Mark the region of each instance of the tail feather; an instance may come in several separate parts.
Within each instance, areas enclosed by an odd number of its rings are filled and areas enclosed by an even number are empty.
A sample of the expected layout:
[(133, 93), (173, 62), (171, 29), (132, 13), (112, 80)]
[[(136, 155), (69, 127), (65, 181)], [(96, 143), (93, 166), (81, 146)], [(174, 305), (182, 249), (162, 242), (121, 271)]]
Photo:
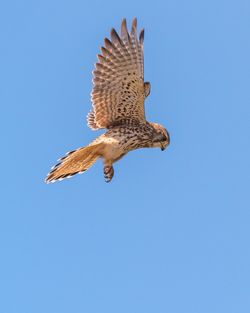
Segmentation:
[(59, 160), (59, 163), (54, 166), (49, 174), (45, 180), (46, 183), (50, 183), (53, 182), (74, 176), (75, 174), (82, 173), (91, 167), (97, 160), (101, 155), (102, 142), (98, 144), (91, 145), (74, 150), (69, 152), (63, 157)]

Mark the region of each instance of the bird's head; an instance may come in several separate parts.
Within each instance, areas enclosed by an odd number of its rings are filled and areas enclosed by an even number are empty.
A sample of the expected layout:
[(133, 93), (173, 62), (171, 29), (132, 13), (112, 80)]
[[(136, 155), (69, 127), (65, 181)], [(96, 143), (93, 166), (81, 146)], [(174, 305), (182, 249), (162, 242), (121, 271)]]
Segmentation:
[(170, 143), (170, 136), (168, 132), (162, 125), (155, 123), (150, 123), (153, 127), (155, 131), (153, 137), (153, 147), (160, 147), (162, 151), (165, 150)]

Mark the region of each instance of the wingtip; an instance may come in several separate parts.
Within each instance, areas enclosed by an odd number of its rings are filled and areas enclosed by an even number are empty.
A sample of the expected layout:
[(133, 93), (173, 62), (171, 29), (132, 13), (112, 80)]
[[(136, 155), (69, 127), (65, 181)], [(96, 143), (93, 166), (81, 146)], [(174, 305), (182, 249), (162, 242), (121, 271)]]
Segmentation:
[(103, 55), (99, 54), (98, 53), (97, 57), (100, 63), (103, 63), (105, 61), (105, 57)]
[(135, 17), (132, 22), (132, 28), (135, 28), (136, 30), (137, 26), (137, 17)]
[(129, 37), (127, 26), (127, 23), (126, 18), (123, 18), (121, 26), (121, 35), (122, 37), (126, 37), (130, 38)]
[(121, 45), (122, 43), (121, 39), (117, 32), (113, 27), (111, 30), (111, 34), (110, 32), (112, 42), (117, 45), (117, 44)]
[(114, 47), (111, 41), (107, 38), (104, 39), (105, 47), (109, 49), (113, 49)]
[(123, 18), (122, 21), (122, 26), (126, 26), (127, 24), (126, 18)]
[(139, 37), (140, 43), (142, 46), (144, 42), (144, 38), (145, 32), (144, 27), (141, 31)]

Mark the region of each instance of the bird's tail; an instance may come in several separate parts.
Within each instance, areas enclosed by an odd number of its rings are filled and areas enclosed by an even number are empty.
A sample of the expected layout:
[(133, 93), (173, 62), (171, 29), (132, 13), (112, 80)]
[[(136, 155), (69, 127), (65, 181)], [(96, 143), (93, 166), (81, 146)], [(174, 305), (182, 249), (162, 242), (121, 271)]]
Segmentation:
[(69, 152), (63, 157), (59, 160), (60, 162), (54, 166), (49, 174), (45, 180), (46, 183), (49, 183), (71, 177), (76, 174), (82, 173), (91, 167), (97, 160), (101, 156), (101, 152), (103, 143), (94, 144), (74, 150)]

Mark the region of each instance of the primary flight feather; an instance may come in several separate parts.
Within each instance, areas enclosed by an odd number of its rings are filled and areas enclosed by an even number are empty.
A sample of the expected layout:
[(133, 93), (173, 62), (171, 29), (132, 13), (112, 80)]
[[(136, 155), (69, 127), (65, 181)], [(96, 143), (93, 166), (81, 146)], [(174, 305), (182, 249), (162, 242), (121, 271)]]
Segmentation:
[(96, 162), (98, 158), (102, 158), (104, 162), (104, 175), (107, 182), (112, 180), (114, 173), (113, 163), (119, 160), (130, 151), (140, 148), (160, 147), (163, 150), (170, 144), (170, 138), (168, 132), (162, 125), (155, 123), (147, 122), (145, 115), (145, 109), (144, 105), (145, 99), (150, 93), (150, 82), (144, 82), (144, 58), (143, 54), (144, 34), (144, 30), (141, 31), (138, 38), (137, 31), (137, 19), (135, 18), (132, 23), (132, 27), (130, 32), (128, 32), (126, 18), (122, 21), (120, 37), (114, 28), (111, 31), (111, 40), (104, 38), (105, 47), (100, 48), (102, 53), (98, 55), (99, 62), (96, 63), (93, 73), (93, 88), (91, 96), (93, 107), (87, 118), (88, 126), (94, 130), (106, 128), (107, 132), (100, 136), (87, 146), (70, 152), (65, 156), (61, 158), (59, 163), (53, 167), (46, 179), (47, 183), (53, 182), (67, 178), (87, 170)]

